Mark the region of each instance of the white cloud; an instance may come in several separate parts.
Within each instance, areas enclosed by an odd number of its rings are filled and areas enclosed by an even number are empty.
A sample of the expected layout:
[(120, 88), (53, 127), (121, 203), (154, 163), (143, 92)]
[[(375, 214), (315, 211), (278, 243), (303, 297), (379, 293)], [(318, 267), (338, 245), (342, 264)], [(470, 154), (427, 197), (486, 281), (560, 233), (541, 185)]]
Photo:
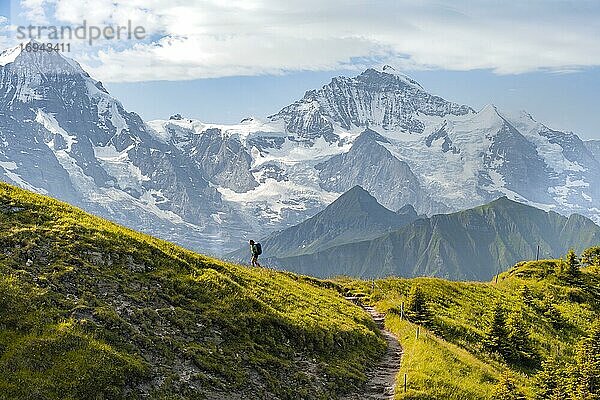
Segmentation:
[(228, 0), (22, 0), (22, 6), (34, 18), (42, 19), (53, 10), (52, 18), (59, 23), (80, 24), (85, 19), (90, 24), (126, 24), (128, 20), (145, 27), (152, 39), (140, 42), (101, 43), (96, 47), (79, 47), (92, 73), (102, 80), (113, 81), (175, 80), (236, 75), (271, 74), (294, 70), (329, 70), (356, 65), (358, 60), (370, 59), (398, 64), (409, 69), (434, 68), (456, 70), (491, 69), (500, 74), (545, 70), (566, 71), (600, 64), (600, 4), (596, 1), (530, 0), (526, 2), (508, 2), (496, 0), (463, 1), (353, 0)]
[(48, 18), (46, 14), (45, 5), (53, 0), (21, 0), (21, 6), (23, 10), (23, 15), (33, 24), (48, 24)]

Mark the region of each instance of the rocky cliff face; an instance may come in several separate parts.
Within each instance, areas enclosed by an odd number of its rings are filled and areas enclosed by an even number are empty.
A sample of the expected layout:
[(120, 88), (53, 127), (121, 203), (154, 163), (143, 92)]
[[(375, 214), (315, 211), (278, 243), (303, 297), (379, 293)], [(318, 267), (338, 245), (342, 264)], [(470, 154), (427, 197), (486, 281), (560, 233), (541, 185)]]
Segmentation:
[(383, 206), (392, 209), (398, 209), (408, 204), (414, 205), (419, 212), (426, 213), (438, 212), (444, 210), (443, 205), (433, 203), (407, 163), (396, 158), (383, 144), (391, 144), (388, 140), (372, 130), (366, 130), (356, 139), (348, 152), (334, 156), (328, 160), (315, 166), (319, 173), (320, 184), (323, 189), (333, 192), (343, 192), (358, 184), (377, 197)]
[(596, 159), (600, 161), (600, 140), (589, 140), (584, 143), (586, 147), (593, 155)]

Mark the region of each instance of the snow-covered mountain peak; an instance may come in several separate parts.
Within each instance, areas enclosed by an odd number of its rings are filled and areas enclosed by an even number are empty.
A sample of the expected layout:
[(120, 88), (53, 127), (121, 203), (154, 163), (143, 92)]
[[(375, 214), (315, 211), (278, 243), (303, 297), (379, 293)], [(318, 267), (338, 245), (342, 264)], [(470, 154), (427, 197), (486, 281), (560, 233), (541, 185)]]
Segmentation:
[(94, 80), (81, 66), (78, 62), (65, 56), (60, 52), (43, 48), (44, 44), (31, 40), (30, 42), (6, 50), (0, 53), (0, 67), (3, 71), (0, 84), (15, 89), (13, 92), (19, 101), (28, 101), (48, 97), (53, 90), (51, 87), (61, 86), (60, 91), (65, 86), (72, 90), (84, 88), (88, 96), (110, 97), (101, 82)]
[(504, 118), (500, 113), (498, 109), (495, 105), (491, 104), (487, 104), (478, 112), (471, 118), (471, 121), (475, 121), (482, 126), (487, 127), (495, 126), (500, 125), (506, 122)]
[(394, 70), (388, 66), (379, 69), (371, 68), (354, 77), (341, 77), (333, 78), (330, 83), (317, 90), (308, 90), (303, 98), (284, 108), (278, 113), (270, 117), (270, 121), (284, 121), (287, 131), (297, 135), (301, 140), (313, 141), (320, 137), (329, 142), (341, 141), (337, 128), (347, 131), (358, 128), (377, 127), (387, 131), (399, 131), (407, 133), (424, 133), (427, 125), (437, 122), (446, 117), (466, 116), (475, 112), (470, 107), (450, 102), (426, 92), (416, 81)]
[(407, 75), (397, 70), (393, 67), (389, 65), (382, 65), (384, 66), (367, 69), (362, 75), (372, 75), (374, 71), (378, 74), (385, 74), (393, 77), (405, 84), (416, 87), (422, 90), (424, 90), (422, 86), (415, 80), (411, 78)]
[(146, 128), (139, 116), (125, 111), (121, 103), (110, 95), (99, 81), (92, 79), (77, 62), (56, 51), (50, 51), (43, 48), (43, 44), (31, 41), (26, 48), (20, 46), (3, 52), (5, 61), (12, 60), (0, 67), (0, 110), (14, 116), (25, 122), (34, 124), (33, 128), (34, 132), (41, 127), (46, 131), (40, 139), (45, 143), (62, 144), (66, 137), (73, 137), (74, 145), (62, 150), (60, 145), (49, 147), (53, 151), (79, 152), (77, 160), (83, 165), (92, 165), (92, 161), (83, 159), (92, 151), (92, 146), (106, 146), (113, 145), (120, 151), (141, 140), (131, 133), (136, 130), (140, 134), (145, 134)]
[(31, 39), (27, 42), (23, 42), (11, 48), (6, 49), (0, 52), (0, 66), (4, 66), (8, 64), (12, 63), (20, 56), (24, 49), (28, 48), (33, 50), (33, 46), (40, 46), (42, 44), (33, 39)]
[(32, 40), (27, 46), (37, 45), (29, 50), (20, 46), (8, 50), (7, 59), (11, 61), (3, 65), (6, 67), (9, 63), (14, 69), (23, 73), (34, 74), (34, 73), (55, 74), (82, 74), (90, 77), (81, 67), (78, 63), (73, 60), (69, 59), (58, 51), (47, 51), (41, 47), (36, 46), (44, 46)]
[(96, 89), (93, 91), (99, 91), (107, 94), (109, 92), (103, 87), (102, 83), (92, 78), (77, 61), (64, 55), (62, 52), (44, 47), (46, 43), (41, 43), (31, 38), (30, 41), (5, 50), (0, 53), (0, 67), (6, 67), (10, 64), (13, 72), (19, 72), (23, 74), (35, 75), (40, 73), (54, 75), (67, 75), (71, 74), (80, 75), (88, 79)]

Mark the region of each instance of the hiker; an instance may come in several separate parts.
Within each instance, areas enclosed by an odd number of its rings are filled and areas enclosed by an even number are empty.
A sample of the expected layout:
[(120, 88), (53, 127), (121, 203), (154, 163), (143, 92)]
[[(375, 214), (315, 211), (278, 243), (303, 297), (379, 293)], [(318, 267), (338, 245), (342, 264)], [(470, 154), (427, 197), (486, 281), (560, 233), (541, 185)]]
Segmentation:
[(252, 240), (250, 240), (249, 243), (250, 244), (251, 256), (252, 256), (251, 261), (252, 267), (261, 267), (258, 261), (258, 256), (262, 254), (262, 249), (260, 243), (256, 243)]

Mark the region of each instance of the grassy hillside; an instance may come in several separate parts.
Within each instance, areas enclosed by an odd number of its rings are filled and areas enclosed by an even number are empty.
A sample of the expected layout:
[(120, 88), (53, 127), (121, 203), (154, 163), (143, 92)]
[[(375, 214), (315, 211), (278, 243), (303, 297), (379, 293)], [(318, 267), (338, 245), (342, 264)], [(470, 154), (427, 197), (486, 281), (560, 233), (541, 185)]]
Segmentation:
[(296, 275), (231, 265), (187, 251), (174, 245), (131, 231), (84, 213), (68, 205), (0, 183), (0, 399), (127, 399), (278, 398), (332, 398), (361, 384), (365, 378), (364, 371), (383, 350), (385, 346), (370, 318), (358, 308), (344, 301), (335, 291)]
[[(346, 280), (340, 282), (351, 292), (363, 295), (381, 311), (386, 312), (386, 326), (397, 335), (405, 349), (396, 399), (481, 399), (504, 398), (491, 395), (505, 372), (527, 398), (546, 399), (580, 399), (589, 397), (566, 394), (542, 395), (540, 380), (554, 369), (561, 372), (552, 378), (565, 388), (577, 386), (577, 362), (582, 344), (600, 315), (600, 270), (596, 267), (585, 267), (574, 277), (564, 272), (566, 264), (561, 260), (546, 260), (520, 263), (499, 276), (498, 282), (484, 283), (453, 282), (430, 278), (403, 279), (391, 278), (376, 281), (374, 286), (370, 282)], [(495, 351), (490, 349), (491, 328), (497, 310), (502, 310), (509, 344), (503, 350)], [(414, 291), (421, 292), (425, 306), (424, 317), (416, 318), (409, 310), (415, 302)], [(407, 374), (407, 393), (403, 387), (403, 374)], [(596, 395), (600, 395), (600, 386), (596, 386)], [(416, 334), (418, 325), (420, 330), (419, 339)]]

